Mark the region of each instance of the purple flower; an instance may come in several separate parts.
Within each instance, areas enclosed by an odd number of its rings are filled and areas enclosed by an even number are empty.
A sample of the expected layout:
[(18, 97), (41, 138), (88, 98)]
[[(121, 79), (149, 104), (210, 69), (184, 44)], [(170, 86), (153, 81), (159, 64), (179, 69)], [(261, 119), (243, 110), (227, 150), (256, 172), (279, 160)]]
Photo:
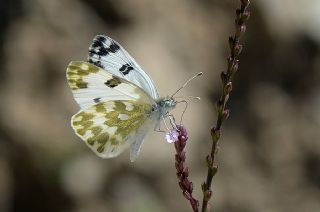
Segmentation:
[(166, 136), (165, 136), (168, 143), (172, 143), (178, 141), (179, 133), (176, 129), (172, 129), (171, 131), (166, 134)]
[(175, 165), (177, 172), (177, 177), (179, 181), (179, 185), (185, 198), (189, 201), (194, 211), (198, 212), (199, 205), (199, 201), (193, 197), (192, 193), (193, 191), (193, 184), (189, 179), (189, 169), (186, 163), (186, 155), (185, 148), (187, 143), (188, 137), (187, 129), (180, 125), (177, 125), (177, 129), (174, 129), (169, 133), (166, 136), (168, 142), (174, 142), (175, 150), (176, 150), (175, 159)]

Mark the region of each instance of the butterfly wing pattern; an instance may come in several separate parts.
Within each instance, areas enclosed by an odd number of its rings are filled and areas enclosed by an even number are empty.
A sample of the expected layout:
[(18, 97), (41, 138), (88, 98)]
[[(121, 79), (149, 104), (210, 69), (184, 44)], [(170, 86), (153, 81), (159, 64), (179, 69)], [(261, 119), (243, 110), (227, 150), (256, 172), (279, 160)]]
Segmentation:
[[(129, 81), (120, 75), (87, 62), (77, 61), (72, 61), (67, 68), (67, 79), (75, 99), (82, 109), (72, 117), (71, 124), (76, 134), (99, 156), (103, 158), (110, 158), (118, 155), (131, 145), (131, 151), (130, 158), (133, 162), (138, 156), (142, 142), (146, 134), (151, 127), (155, 126), (159, 119), (159, 114), (153, 112), (153, 107), (156, 103), (154, 98), (149, 95), (150, 90), (144, 90), (139, 86)], [(154, 87), (153, 84), (150, 88)]]
[(159, 99), (159, 94), (156, 88), (154, 83), (147, 73), (143, 71), (141, 67), (137, 63), (121, 45), (117, 42), (111, 38), (103, 35), (96, 35), (89, 49), (88, 63), (89, 62), (96, 65), (115, 75), (125, 79), (131, 82), (140, 87), (150, 95), (154, 99)]
[(70, 63), (67, 69), (67, 79), (75, 99), (80, 106), (81, 110), (71, 118), (71, 124), (76, 134), (99, 156), (103, 158), (107, 158), (116, 157), (131, 145), (130, 158), (132, 162), (138, 157), (142, 143), (147, 132), (152, 128), (159, 126), (160, 119), (168, 116), (170, 110), (176, 106), (177, 102), (173, 97), (160, 98), (159, 94), (151, 78), (141, 68), (120, 44), (108, 37), (103, 35), (97, 35), (89, 48), (88, 62), (78, 61), (74, 61)]

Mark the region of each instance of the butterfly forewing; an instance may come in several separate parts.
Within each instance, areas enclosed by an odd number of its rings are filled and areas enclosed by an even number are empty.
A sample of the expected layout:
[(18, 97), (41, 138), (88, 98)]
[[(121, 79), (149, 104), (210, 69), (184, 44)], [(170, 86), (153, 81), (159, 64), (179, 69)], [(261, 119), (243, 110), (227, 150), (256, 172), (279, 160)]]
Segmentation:
[(89, 62), (106, 70), (117, 76), (125, 79), (135, 84), (147, 92), (153, 99), (159, 99), (159, 94), (152, 80), (141, 68), (135, 61), (120, 44), (109, 37), (101, 35), (97, 35), (94, 39), (89, 49), (89, 55), (88, 60)]
[(154, 100), (145, 92), (141, 88), (130, 82), (122, 78), (116, 76), (92, 64), (86, 62), (78, 61), (74, 61), (69, 64), (67, 71), (67, 79), (70, 87), (73, 93), (75, 100), (77, 101), (81, 108), (87, 108), (98, 103), (111, 100), (134, 100), (145, 103), (150, 104), (154, 104)]

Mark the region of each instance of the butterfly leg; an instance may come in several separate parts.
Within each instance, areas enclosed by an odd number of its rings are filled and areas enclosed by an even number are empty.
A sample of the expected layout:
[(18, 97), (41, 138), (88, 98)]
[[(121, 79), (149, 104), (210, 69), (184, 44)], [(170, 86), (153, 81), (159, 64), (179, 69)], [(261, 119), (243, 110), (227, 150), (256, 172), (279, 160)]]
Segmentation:
[(165, 117), (167, 116), (162, 116), (162, 119), (166, 128), (167, 131), (170, 132), (170, 129), (169, 129), (165, 120)]
[(170, 122), (170, 123), (172, 127), (173, 128), (177, 130), (178, 130), (178, 128), (176, 124), (174, 116), (172, 114), (168, 114), (168, 115)]
[(160, 122), (154, 127), (154, 131), (163, 133), (167, 133), (165, 132), (167, 131), (161, 130), (161, 127)]
[(155, 126), (154, 131), (166, 133), (171, 131), (168, 126), (167, 121), (166, 123), (166, 119), (168, 116), (170, 123), (171, 127), (177, 130), (178, 130), (175, 120), (174, 116), (168, 112), (160, 117), (162, 118), (164, 124), (167, 131), (161, 130), (160, 126), (160, 122), (159, 124)]
[(180, 125), (184, 125), (182, 124), (183, 120), (183, 117), (188, 107), (188, 102), (186, 100), (182, 100), (182, 101), (177, 102), (180, 103), (185, 103), (185, 107), (181, 115), (180, 121)]

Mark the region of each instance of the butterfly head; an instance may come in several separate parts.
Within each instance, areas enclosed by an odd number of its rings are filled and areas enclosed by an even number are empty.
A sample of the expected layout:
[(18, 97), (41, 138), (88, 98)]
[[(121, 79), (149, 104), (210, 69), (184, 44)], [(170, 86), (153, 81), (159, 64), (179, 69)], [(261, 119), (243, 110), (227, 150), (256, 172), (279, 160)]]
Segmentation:
[(157, 101), (157, 108), (159, 111), (161, 115), (163, 115), (167, 114), (167, 112), (173, 109), (174, 109), (177, 104), (177, 102), (173, 97), (167, 96), (169, 97), (162, 98)]
[(172, 109), (177, 105), (177, 101), (172, 97), (168, 96), (169, 97), (165, 97), (163, 100), (164, 107), (170, 110), (171, 109)]

